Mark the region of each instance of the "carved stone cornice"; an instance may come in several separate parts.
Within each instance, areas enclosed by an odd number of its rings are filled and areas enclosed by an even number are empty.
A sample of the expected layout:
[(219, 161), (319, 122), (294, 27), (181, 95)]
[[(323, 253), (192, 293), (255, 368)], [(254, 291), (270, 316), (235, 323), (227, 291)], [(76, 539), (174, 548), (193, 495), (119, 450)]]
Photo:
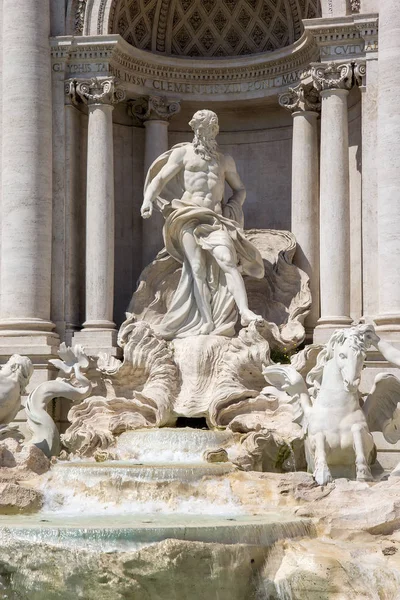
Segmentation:
[(114, 77), (108, 77), (104, 78), (98, 77), (94, 77), (89, 79), (70, 79), (65, 82), (65, 91), (67, 95), (74, 104), (78, 104), (80, 101), (87, 105), (106, 104), (117, 104), (125, 99), (125, 90), (119, 86), (118, 80)]
[(53, 70), (59, 72), (61, 59), (66, 59), (65, 71), (68, 78), (108, 77), (113, 76), (119, 79), (130, 97), (161, 95), (170, 98), (193, 100), (214, 101), (214, 100), (235, 101), (253, 99), (276, 95), (291, 86), (296, 86), (301, 80), (304, 72), (311, 62), (319, 60), (319, 52), (312, 38), (305, 35), (293, 45), (276, 52), (240, 57), (234, 60), (192, 60), (149, 53), (131, 46), (118, 35), (97, 36), (93, 37), (76, 35), (67, 37), (51, 39)]
[(155, 96), (142, 97), (130, 102), (129, 108), (131, 115), (144, 122), (150, 120), (163, 120), (167, 121), (174, 115), (178, 114), (180, 111), (180, 105), (179, 101), (173, 100), (169, 100), (164, 96)]
[(321, 109), (321, 104), (319, 100), (319, 93), (311, 86), (300, 83), (299, 85), (293, 88), (289, 88), (287, 92), (285, 92), (279, 96), (279, 104), (283, 107), (293, 112), (298, 111), (310, 111), (317, 112)]
[(346, 90), (350, 90), (353, 84), (353, 67), (352, 63), (340, 63), (330, 62), (328, 63), (313, 63), (311, 66), (311, 75), (315, 89), (320, 92), (330, 90), (337, 90), (341, 89)]

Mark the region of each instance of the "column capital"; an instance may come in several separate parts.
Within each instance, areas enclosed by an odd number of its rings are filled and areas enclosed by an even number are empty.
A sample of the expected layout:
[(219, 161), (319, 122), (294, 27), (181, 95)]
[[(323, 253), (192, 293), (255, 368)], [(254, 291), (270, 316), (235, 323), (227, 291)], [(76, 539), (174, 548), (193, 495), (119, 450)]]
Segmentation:
[(362, 59), (355, 62), (354, 67), (354, 78), (357, 85), (363, 90), (365, 89), (366, 81), (366, 59)]
[(79, 101), (89, 106), (91, 105), (106, 104), (111, 105), (116, 104), (124, 100), (126, 95), (124, 89), (119, 85), (119, 81), (114, 77), (97, 77), (88, 79), (70, 79), (65, 81), (65, 92), (73, 104), (78, 104)]
[(321, 92), (333, 90), (350, 90), (353, 84), (353, 66), (351, 62), (345, 63), (340, 63), (331, 62), (327, 63), (311, 63), (311, 75), (315, 89)]
[(311, 86), (301, 83), (294, 88), (290, 88), (279, 96), (279, 105), (293, 112), (303, 112), (308, 111), (319, 112), (321, 105), (318, 92)]
[(130, 102), (129, 110), (132, 116), (137, 118), (143, 122), (150, 120), (162, 120), (167, 121), (174, 115), (178, 114), (181, 108), (179, 100), (171, 100), (164, 96), (148, 96), (139, 98)]

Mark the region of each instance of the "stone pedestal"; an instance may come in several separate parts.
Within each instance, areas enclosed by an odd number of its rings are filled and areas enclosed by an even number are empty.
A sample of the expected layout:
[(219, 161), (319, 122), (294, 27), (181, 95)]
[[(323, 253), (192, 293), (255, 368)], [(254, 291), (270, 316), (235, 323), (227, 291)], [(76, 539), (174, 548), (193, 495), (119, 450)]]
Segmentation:
[(50, 318), (52, 222), (52, 109), (50, 49), (49, 45), (50, 23), (49, 0), (39, 3), (35, 0), (6, 0), (2, 3), (3, 15), (3, 79), (2, 110), (2, 197), (0, 299), (0, 357), (16, 352), (36, 357), (39, 361), (44, 360), (54, 353), (59, 341)]
[(314, 65), (312, 72), (315, 87), (321, 94), (321, 140), (320, 163), (320, 272), (321, 316), (316, 327), (314, 339), (317, 343), (325, 343), (336, 329), (350, 326), (352, 322), (350, 315), (350, 231), (349, 208), (349, 162), (347, 101), (348, 91), (352, 85), (352, 64), (334, 64), (328, 65)]
[[(162, 154), (168, 150), (168, 131), (169, 121), (171, 117), (179, 112), (180, 106), (178, 102), (174, 101), (168, 101), (166, 97), (153, 96), (146, 98), (141, 98), (135, 101), (131, 105), (132, 115), (143, 122), (146, 130), (145, 145), (144, 172), (145, 178), (152, 163)], [(163, 247), (163, 240), (162, 231), (164, 223), (164, 217), (155, 209), (151, 219), (142, 221), (143, 233), (142, 262), (143, 269), (149, 264)]]
[(379, 315), (376, 319), (379, 334), (400, 344), (400, 171), (400, 116), (398, 108), (398, 91), (400, 87), (400, 12), (396, 0), (389, 0), (380, 3), (379, 26), (378, 94), (378, 150), (376, 159), (378, 171), (378, 244), (379, 300)]
[(307, 342), (311, 343), (314, 329), (319, 317), (319, 200), (318, 193), (319, 189), (318, 148), (318, 113), (320, 106), (317, 92), (302, 84), (281, 95), (279, 101), (282, 106), (292, 111), (293, 121), (291, 215), (292, 222), (291, 231), (296, 236), (297, 246), (294, 263), (309, 276), (312, 299), (312, 307), (305, 321), (306, 335)]
[(97, 354), (100, 352), (117, 353), (116, 338), (117, 334), (113, 318), (114, 282), (114, 175), (113, 152), (113, 126), (112, 117), (113, 105), (124, 98), (124, 93), (116, 87), (116, 81), (112, 78), (74, 82), (76, 95), (88, 105), (89, 118), (88, 123), (87, 186), (86, 219), (86, 316), (82, 332), (74, 333), (74, 341), (83, 345), (89, 354)]

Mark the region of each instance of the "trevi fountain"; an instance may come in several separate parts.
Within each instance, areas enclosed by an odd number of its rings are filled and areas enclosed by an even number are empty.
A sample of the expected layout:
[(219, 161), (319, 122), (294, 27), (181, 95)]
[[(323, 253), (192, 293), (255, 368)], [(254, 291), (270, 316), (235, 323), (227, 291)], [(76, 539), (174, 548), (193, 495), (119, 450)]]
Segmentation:
[(0, 7), (0, 364), (0, 600), (400, 600), (400, 113), (400, 12), (394, 0), (44, 0), (2, 0)]

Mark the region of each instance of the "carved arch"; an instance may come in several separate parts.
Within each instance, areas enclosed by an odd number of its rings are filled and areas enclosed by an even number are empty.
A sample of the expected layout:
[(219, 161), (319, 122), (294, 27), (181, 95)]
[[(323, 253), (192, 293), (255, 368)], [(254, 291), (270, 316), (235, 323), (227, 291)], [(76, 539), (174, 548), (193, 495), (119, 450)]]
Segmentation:
[[(74, 35), (105, 35), (112, 32), (115, 15), (121, 0), (67, 0), (67, 34)], [(151, 33), (151, 39), (147, 49), (164, 53), (167, 49), (167, 39), (169, 30), (172, 26), (172, 21), (177, 0), (153, 0), (152, 15), (154, 22)], [(302, 18), (313, 18), (321, 16), (321, 4), (325, 6), (329, 0), (281, 0), (291, 18), (287, 19), (289, 38), (291, 42), (300, 37), (302, 29)], [(149, 0), (146, 0), (145, 5), (148, 5)]]

